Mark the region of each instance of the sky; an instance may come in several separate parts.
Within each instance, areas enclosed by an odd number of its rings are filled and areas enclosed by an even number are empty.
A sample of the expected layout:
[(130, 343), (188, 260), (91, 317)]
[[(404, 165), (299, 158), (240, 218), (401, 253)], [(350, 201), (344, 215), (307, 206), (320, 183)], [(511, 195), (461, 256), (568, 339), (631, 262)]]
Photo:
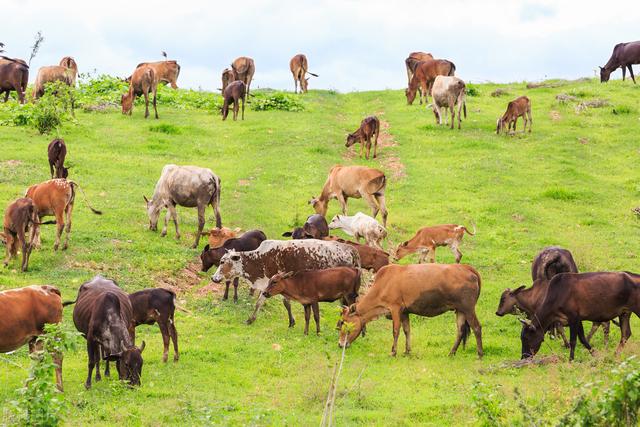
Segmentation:
[[(533, 81), (548, 78), (573, 78), (594, 76), (597, 66), (606, 63), (616, 43), (640, 39), (640, 1), (599, 2), (567, 0), (545, 1), (373, 0), (327, 0), (227, 1), (185, 0), (175, 1), (67, 0), (63, 1), (3, 0), (0, 41), (5, 43), (6, 56), (28, 59), (36, 32), (42, 31), (44, 43), (32, 63), (31, 82), (39, 67), (58, 63), (63, 56), (74, 56), (81, 72), (105, 73), (118, 76), (128, 76), (139, 62), (161, 60), (161, 51), (165, 51), (182, 66), (177, 86), (212, 91), (220, 87), (220, 73), (237, 56), (249, 56), (255, 59), (256, 72), (251, 86), (293, 90), (293, 81), (288, 66), (290, 58), (299, 52), (307, 55), (310, 70), (320, 76), (309, 81), (310, 88), (333, 89), (341, 92), (404, 88), (407, 84), (404, 60), (411, 51), (424, 51), (456, 63), (456, 75), (468, 82), (492, 82)], [(612, 77), (621, 78), (618, 70)]]

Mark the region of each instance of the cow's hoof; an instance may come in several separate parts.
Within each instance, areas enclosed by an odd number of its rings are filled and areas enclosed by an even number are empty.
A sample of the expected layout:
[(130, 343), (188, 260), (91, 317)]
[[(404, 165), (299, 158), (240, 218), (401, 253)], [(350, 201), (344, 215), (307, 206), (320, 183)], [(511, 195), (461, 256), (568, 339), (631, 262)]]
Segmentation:
[(167, 233), (165, 232), (167, 231), (162, 231), (164, 232), (161, 232), (160, 236), (163, 237), (165, 237)]
[(57, 251), (59, 246), (57, 245), (59, 244), (54, 244), (54, 251)]
[(248, 318), (245, 322), (245, 324), (250, 325), (256, 320), (254, 319), (249, 318), (249, 320)]
[(175, 355), (173, 360), (174, 362), (174, 363), (179, 361), (179, 356), (177, 355)]
[(396, 357), (396, 355), (397, 355), (395, 351), (392, 351), (390, 354), (391, 357)]
[(68, 246), (66, 243), (62, 248), (62, 250), (67, 250)]
[(89, 390), (90, 388), (91, 390), (91, 383), (85, 383), (85, 389)]

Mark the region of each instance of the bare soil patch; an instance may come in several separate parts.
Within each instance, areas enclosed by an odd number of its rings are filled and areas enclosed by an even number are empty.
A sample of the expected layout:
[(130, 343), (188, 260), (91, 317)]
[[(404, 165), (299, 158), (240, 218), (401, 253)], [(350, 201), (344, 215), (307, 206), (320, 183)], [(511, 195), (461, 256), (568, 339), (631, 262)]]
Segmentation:
[(199, 274), (201, 267), (200, 259), (195, 259), (190, 262), (175, 275), (164, 273), (156, 278), (156, 282), (160, 288), (161, 287), (169, 289), (177, 293), (187, 293), (192, 291), (195, 287), (199, 286), (203, 278)]

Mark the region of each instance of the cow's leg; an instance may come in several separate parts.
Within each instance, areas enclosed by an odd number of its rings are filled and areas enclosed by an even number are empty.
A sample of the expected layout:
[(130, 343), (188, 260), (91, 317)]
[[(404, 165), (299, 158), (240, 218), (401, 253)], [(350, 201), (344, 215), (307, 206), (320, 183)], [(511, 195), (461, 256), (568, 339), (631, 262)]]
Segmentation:
[(304, 309), (305, 325), (304, 330), (304, 334), (308, 336), (308, 330), (310, 319), (311, 309), (311, 305), (309, 304), (305, 304), (303, 305)]
[(244, 120), (245, 104), (245, 97), (244, 95), (241, 99), (242, 103), (242, 120)]
[(295, 87), (294, 92), (296, 95), (298, 92), (298, 81), (296, 76), (294, 76), (294, 83)]
[[(174, 223), (175, 231), (176, 235), (175, 239), (179, 240), (181, 236), (179, 230), (179, 226), (177, 213), (176, 204), (174, 203), (169, 203), (167, 207), (169, 213)], [(196, 239), (199, 239), (200, 234), (198, 233)], [(202, 229), (198, 230), (202, 232)]]
[(627, 341), (631, 335), (630, 323), (630, 314), (624, 314), (619, 317), (620, 326), (621, 332), (621, 339), (619, 344), (616, 350), (616, 355), (619, 355)]
[(628, 65), (629, 72), (634, 84), (636, 84), (635, 78), (633, 73), (632, 66), (633, 65), (629, 64)]
[(168, 359), (169, 346), (170, 342), (169, 323), (169, 318), (162, 318), (158, 320), (158, 325), (160, 329), (162, 337), (163, 343), (163, 355), (162, 360), (165, 364)]
[(94, 367), (95, 363), (95, 354), (94, 347), (98, 345), (97, 343), (93, 343), (88, 340), (87, 343), (88, 365), (88, 375), (85, 384), (86, 389), (91, 389), (91, 380)]
[(178, 337), (177, 330), (175, 326), (175, 322), (173, 314), (172, 314), (169, 319), (169, 330), (173, 344), (174, 352), (174, 362), (177, 362), (179, 360)]
[(574, 321), (574, 323), (569, 324), (570, 332), (570, 361), (574, 360), (575, 349), (577, 340), (577, 326)]
[(408, 314), (403, 312), (401, 315), (401, 323), (405, 337), (405, 354), (410, 354), (411, 350), (410, 327), (409, 315)]
[(598, 322), (593, 322), (592, 325), (592, 327), (588, 335), (587, 334), (587, 339), (590, 341), (600, 326), (601, 324)]
[(66, 220), (65, 233), (65, 241), (63, 245), (62, 250), (66, 250), (68, 248), (68, 244), (70, 235), (72, 221), (73, 203), (73, 201), (66, 206), (65, 211)]
[(470, 314), (466, 315), (466, 319), (469, 325), (475, 336), (477, 345), (477, 353), (479, 358), (483, 357), (482, 332), (482, 328), (480, 323), (477, 317), (474, 308)]
[(21, 271), (25, 272), (27, 270), (28, 258), (30, 248), (28, 246), (28, 242), (26, 238), (24, 227), (20, 227), (17, 232), (17, 236), (16, 237), (18, 241), (21, 246), (22, 256)]
[(160, 235), (161, 237), (165, 237), (167, 233), (168, 221), (172, 218), (171, 213), (167, 206), (167, 211), (164, 217), (164, 221), (163, 228)]
[(371, 135), (368, 135), (366, 139), (366, 150), (367, 148), (366, 155), (366, 159), (369, 160), (371, 148)]
[(428, 250), (424, 248), (422, 248), (418, 250), (419, 256), (418, 260), (418, 264), (420, 264), (424, 263), (428, 254)]
[(314, 319), (316, 326), (316, 334), (319, 335), (320, 333), (320, 319), (319, 304), (316, 302), (311, 305), (313, 312)]
[(593, 354), (592, 348), (585, 336), (584, 331), (583, 324), (582, 326), (582, 321), (578, 321), (576, 327), (577, 325), (577, 331), (578, 337), (583, 346)]
[(561, 323), (557, 323), (555, 326), (556, 334), (561, 336), (560, 337), (562, 338), (563, 344), (565, 348), (569, 348), (569, 343), (565, 333), (563, 325)]
[(462, 254), (459, 249), (458, 246), (459, 246), (459, 242), (458, 241), (454, 241), (450, 246), (450, 248), (455, 257), (455, 262), (459, 264), (462, 257)]
[(449, 357), (455, 355), (459, 346), (462, 341), (464, 330), (466, 323), (466, 318), (464, 314), (460, 311), (456, 311), (456, 319), (457, 333), (455, 342), (449, 353)]
[(347, 204), (346, 197), (345, 199), (343, 192), (342, 194), (341, 192), (337, 194), (336, 197), (341, 206), (343, 215), (347, 215)]
[(239, 110), (239, 99), (235, 99), (234, 101), (233, 112), (233, 120), (237, 122), (237, 118)]
[(620, 67), (622, 70), (623, 81), (625, 81), (626, 73), (626, 69), (625, 65), (623, 65)]
[(245, 323), (247, 324), (251, 324), (256, 321), (257, 314), (264, 304), (266, 300), (266, 298), (262, 292), (261, 291), (256, 303), (254, 310), (254, 311), (250, 316)]
[(207, 205), (205, 204), (200, 204), (199, 202), (198, 207), (198, 227), (196, 235), (194, 244), (193, 244), (192, 248), (197, 248), (199, 243), (199, 240), (205, 224), (205, 210)]
[(391, 314), (393, 326), (392, 333), (393, 331), (393, 343), (391, 351), (391, 356), (396, 356), (397, 352), (397, 343), (399, 335), (401, 322), (401, 315), (402, 315), (400, 307), (395, 307), (391, 310)]
[(386, 227), (387, 218), (388, 216), (388, 212), (386, 208), (386, 204), (385, 197), (383, 194), (377, 194), (374, 196), (378, 204), (381, 214), (382, 214), (383, 226)]
[(62, 209), (55, 209), (56, 225), (56, 236), (54, 244), (54, 250), (57, 251), (60, 243), (60, 239), (63, 231), (64, 229), (64, 210)]
[(361, 196), (367, 203), (371, 208), (372, 210), (372, 217), (375, 218), (380, 210), (379, 205), (378, 207), (378, 202), (375, 196), (371, 194), (363, 192), (360, 192)]
[(145, 119), (148, 118), (149, 114), (149, 95), (148, 91), (144, 91), (143, 93), (145, 100)]
[[(283, 296), (283, 303), (285, 307), (287, 310), (289, 322), (289, 326), (290, 328), (294, 327), (295, 323), (295, 320), (292, 314), (291, 307), (291, 305), (289, 299)], [(308, 326), (308, 320), (307, 322), (307, 328)]]
[(603, 331), (604, 337), (604, 343), (605, 347), (607, 347), (609, 342), (610, 326), (610, 322), (606, 321), (608, 322), (602, 322)]
[[(36, 229), (35, 227), (33, 231), (34, 236), (33, 239), (32, 248), (40, 249), (41, 245), (41, 236), (40, 238), (41, 232), (39, 225)], [(42, 222), (42, 218), (38, 216), (36, 216), (38, 222)]]
[(435, 263), (436, 261), (436, 255), (435, 257), (436, 251), (436, 247), (434, 246), (430, 246), (428, 247), (427, 247), (429, 255), (429, 263)]
[(373, 158), (377, 158), (377, 151), (378, 141), (379, 133), (379, 129), (378, 129), (375, 134), (374, 147), (374, 153)]
[(449, 107), (451, 118), (451, 124), (450, 129), (454, 129), (455, 115), (455, 110), (453, 106), (451, 106)]
[(229, 288), (232, 281), (228, 280), (226, 281), (225, 282), (225, 291), (222, 300), (224, 301), (228, 299)]
[(158, 119), (159, 119), (157, 108), (157, 85), (156, 87), (153, 91), (153, 105), (155, 113), (155, 118)]

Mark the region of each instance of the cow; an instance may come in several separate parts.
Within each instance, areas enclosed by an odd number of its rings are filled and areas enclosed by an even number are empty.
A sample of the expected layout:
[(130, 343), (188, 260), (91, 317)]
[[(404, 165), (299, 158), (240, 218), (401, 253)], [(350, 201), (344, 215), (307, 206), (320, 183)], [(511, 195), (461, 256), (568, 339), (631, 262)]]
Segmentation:
[(418, 263), (422, 263), (428, 259), (428, 262), (435, 263), (435, 253), (437, 247), (448, 246), (454, 254), (457, 263), (459, 263), (462, 257), (459, 247), (464, 236), (465, 232), (471, 236), (475, 235), (476, 230), (474, 225), (474, 232), (470, 232), (465, 226), (456, 224), (446, 224), (430, 227), (424, 227), (418, 230), (415, 235), (411, 239), (400, 244), (397, 248), (394, 256), (398, 260), (411, 253), (419, 251), (420, 254)]
[(301, 92), (307, 93), (308, 87), (308, 82), (309, 78), (306, 78), (306, 74), (309, 74), (315, 77), (318, 77), (318, 75), (314, 73), (308, 72), (308, 62), (306, 56), (303, 54), (297, 54), (291, 59), (289, 64), (290, 70), (293, 76), (295, 87), (294, 93), (298, 93), (298, 83), (300, 83)]
[[(202, 263), (202, 271), (206, 272), (214, 265), (218, 266), (222, 257), (230, 250), (234, 250), (239, 252), (256, 250), (263, 241), (267, 239), (266, 235), (260, 230), (251, 230), (239, 237), (226, 240), (221, 247), (211, 248), (207, 244), (200, 255)], [(234, 293), (234, 303), (237, 303), (238, 299), (237, 291), (239, 283), (239, 279), (237, 277), (233, 279)], [(231, 280), (227, 280), (223, 300), (227, 300), (230, 286)], [(253, 288), (250, 293), (253, 294)]]
[[(50, 168), (51, 178), (68, 178), (68, 168), (64, 167), (64, 162), (66, 157), (67, 149), (64, 140), (59, 138), (56, 138), (52, 140), (48, 146), (48, 159)], [(55, 168), (55, 175), (54, 172), (54, 166)]]
[(334, 217), (329, 225), (329, 229), (340, 229), (349, 235), (355, 237), (358, 242), (364, 237), (366, 244), (375, 248), (383, 250), (381, 243), (387, 236), (387, 230), (373, 218), (358, 211), (355, 216), (337, 215)]
[(233, 238), (238, 237), (240, 232), (241, 232), (241, 228), (237, 227), (232, 230), (226, 227), (217, 228), (213, 227), (210, 231), (201, 233), (208, 236), (208, 243), (211, 248), (217, 248), (222, 246), (226, 240)]
[(250, 91), (250, 87), (253, 76), (255, 72), (255, 64), (253, 59), (248, 57), (237, 57), (231, 65), (236, 80), (242, 81), (246, 86), (246, 96), (249, 96)]
[(360, 258), (361, 268), (374, 271), (374, 273), (384, 266), (389, 264), (389, 253), (379, 249), (366, 245), (342, 239), (335, 236), (328, 236), (322, 240), (335, 241), (353, 246), (358, 251)]
[(408, 81), (408, 85), (409, 85), (413, 76), (415, 69), (419, 62), (427, 60), (432, 60), (434, 59), (431, 53), (419, 52), (411, 52), (405, 60), (405, 64), (407, 73)]
[(120, 380), (126, 381), (131, 385), (140, 385), (143, 362), (142, 353), (145, 347), (144, 340), (139, 348), (135, 346), (135, 324), (132, 306), (127, 293), (120, 288), (115, 281), (96, 275), (93, 279), (81, 285), (78, 292), (73, 313), (73, 320), (77, 329), (87, 339), (88, 367), (88, 374), (85, 385), (88, 390), (91, 386), (91, 378), (94, 366), (96, 370), (95, 380), (100, 382), (101, 378), (99, 365), (101, 357), (108, 363), (104, 376), (109, 376), (108, 361), (115, 361), (119, 375)]
[(158, 119), (157, 104), (157, 91), (158, 77), (152, 67), (144, 65), (142, 67), (136, 68), (132, 74), (128, 92), (122, 95), (121, 100), (122, 110), (122, 114), (132, 115), (133, 105), (135, 98), (141, 95), (143, 95), (145, 99), (145, 120), (149, 115), (149, 94), (153, 93), (153, 106), (155, 113), (155, 118)]
[(347, 200), (349, 197), (356, 198), (363, 198), (368, 203), (372, 210), (372, 217), (375, 218), (378, 212), (382, 212), (383, 226), (386, 227), (386, 222), (388, 214), (385, 202), (386, 175), (380, 170), (362, 166), (350, 166), (334, 165), (330, 171), (319, 198), (312, 198), (309, 202), (317, 213), (323, 216), (326, 216), (329, 201), (335, 197), (341, 205), (343, 214), (347, 215)]
[(454, 76), (456, 68), (454, 64), (448, 60), (436, 59), (429, 59), (431, 60), (422, 61), (416, 65), (415, 72), (405, 92), (408, 105), (411, 105), (415, 99), (418, 88), (421, 88), (420, 104), (422, 101), (423, 94), (425, 98), (425, 103), (428, 102), (428, 96), (431, 92), (431, 88), (434, 81), (438, 75), (449, 76)]
[(229, 105), (233, 103), (233, 121), (237, 120), (238, 113), (240, 106), (240, 101), (242, 104), (242, 120), (244, 120), (244, 116), (246, 96), (247, 95), (245, 83), (239, 80), (237, 80), (228, 84), (223, 93), (224, 100), (222, 110), (222, 120), (225, 121), (228, 115), (229, 109)]
[(521, 334), (522, 350), (522, 359), (529, 358), (537, 353), (544, 338), (544, 333), (552, 325), (559, 322), (570, 326), (570, 360), (574, 360), (577, 337), (589, 352), (592, 348), (584, 334), (582, 321), (603, 322), (620, 317), (621, 339), (616, 351), (616, 355), (622, 350), (631, 333), (629, 321), (632, 313), (640, 317), (640, 275), (628, 272), (594, 272), (592, 273), (559, 273), (551, 279), (547, 293), (536, 309), (531, 321), (520, 320), (525, 324)]
[(280, 294), (289, 299), (296, 301), (304, 306), (305, 322), (304, 334), (308, 335), (311, 311), (313, 310), (314, 319), (316, 326), (316, 333), (320, 335), (320, 323), (319, 302), (333, 302), (340, 299), (344, 305), (353, 304), (358, 296), (361, 280), (361, 273), (358, 268), (346, 267), (335, 267), (321, 270), (307, 270), (292, 272), (279, 273), (271, 277), (264, 293), (266, 299)]
[(233, 70), (229, 68), (225, 68), (222, 73), (221, 79), (222, 81), (222, 88), (220, 89), (223, 94), (225, 90), (229, 83), (230, 83), (237, 80), (236, 76)]
[(136, 327), (143, 324), (150, 325), (157, 323), (161, 331), (164, 347), (162, 360), (166, 363), (168, 358), (170, 339), (173, 343), (174, 353), (174, 362), (179, 361), (178, 340), (177, 331), (175, 325), (174, 314), (176, 306), (176, 293), (170, 290), (161, 288), (146, 289), (129, 294), (129, 298), (133, 312), (133, 320)]
[[(329, 242), (313, 239), (307, 240), (292, 240), (288, 241), (266, 240), (256, 249), (252, 251), (240, 252), (233, 250), (228, 251), (221, 259), (218, 268), (212, 276), (213, 283), (219, 283), (223, 280), (231, 280), (237, 277), (242, 277), (249, 281), (252, 288), (261, 291), (265, 290), (271, 277), (278, 273), (293, 272), (310, 269), (323, 269), (340, 266), (360, 267), (360, 262), (357, 250), (353, 247), (335, 242)], [(250, 324), (254, 322), (258, 312), (264, 303), (266, 297), (261, 293), (254, 311), (246, 323)], [(284, 304), (287, 309), (289, 318), (289, 326), (293, 328), (295, 321), (292, 316), (288, 299), (284, 297)]]
[(537, 254), (532, 263), (531, 270), (532, 281), (540, 279), (550, 280), (557, 274), (564, 272), (570, 272), (577, 273), (578, 269), (576, 264), (570, 251), (557, 246), (551, 246), (545, 248)]
[[(58, 249), (63, 230), (65, 230), (65, 241), (61, 250), (67, 250), (71, 226), (71, 220), (74, 203), (75, 201), (76, 189), (80, 189), (85, 203), (94, 214), (101, 215), (102, 212), (93, 208), (89, 203), (83, 190), (76, 182), (63, 179), (53, 179), (32, 186), (27, 189), (25, 196), (32, 199), (37, 209), (38, 218), (41, 219), (46, 216), (55, 216), (57, 231), (54, 246), (54, 250)], [(40, 247), (40, 234), (39, 230), (34, 230), (36, 247)]]
[[(0, 353), (7, 353), (18, 349), (24, 345), (29, 343), (29, 353), (42, 350), (42, 343), (38, 341), (39, 336), (44, 334), (44, 328), (46, 324), (57, 324), (62, 321), (63, 313), (63, 307), (60, 290), (50, 285), (34, 285), (21, 288), (0, 291), (0, 334)], [(56, 385), (59, 390), (63, 392), (62, 371), (62, 363), (63, 355), (55, 351), (52, 355), (55, 366)]]
[(20, 59), (9, 58), (5, 56), (0, 56), (0, 96), (3, 92), (5, 93), (4, 102), (7, 102), (11, 91), (15, 91), (21, 104), (25, 104), (25, 95), (28, 83), (29, 75), (29, 67), (25, 61)]
[[(514, 100), (510, 101), (505, 112), (497, 121), (496, 134), (498, 134), (503, 130), (507, 133), (511, 133), (511, 127), (513, 127), (513, 131), (515, 134), (517, 119), (522, 116), (524, 122), (523, 133), (525, 132), (527, 123), (529, 123), (529, 133), (531, 133), (532, 120), (531, 107), (531, 103), (528, 97), (524, 96), (520, 96)], [(506, 124), (508, 129), (505, 130), (505, 126)]]
[(314, 214), (309, 216), (302, 227), (295, 227), (292, 231), (284, 232), (281, 237), (290, 237), (293, 239), (307, 239), (311, 238), (316, 239), (322, 239), (329, 235), (329, 229), (325, 216), (318, 214)]
[(632, 68), (632, 64), (640, 64), (640, 41), (633, 41), (635, 42), (619, 43), (614, 48), (611, 57), (604, 67), (600, 67), (600, 77), (601, 83), (608, 81), (611, 73), (619, 67), (622, 69), (623, 81), (625, 80), (627, 67), (634, 84), (636, 83)]
[(173, 219), (176, 232), (176, 239), (180, 239), (176, 206), (197, 207), (198, 213), (198, 228), (192, 249), (197, 247), (205, 224), (205, 209), (210, 204), (215, 214), (217, 228), (223, 227), (219, 210), (221, 186), (220, 178), (209, 169), (195, 166), (181, 166), (169, 164), (163, 167), (160, 178), (156, 184), (151, 201), (144, 196), (148, 216), (150, 222), (149, 229), (157, 232), (157, 223), (161, 210), (166, 207), (167, 211), (164, 221), (164, 226), (160, 236), (164, 237), (167, 233), (167, 224), (170, 217)]
[(34, 85), (32, 95), (34, 99), (38, 99), (44, 95), (45, 91), (45, 84), (60, 81), (71, 87), (75, 87), (78, 73), (78, 67), (73, 57), (63, 57), (58, 66), (46, 66), (39, 69)]
[(144, 62), (137, 65), (136, 68), (147, 66), (153, 69), (157, 80), (159, 83), (170, 84), (171, 88), (175, 89), (179, 88), (176, 83), (181, 69), (179, 64), (174, 60), (164, 60), (166, 61), (150, 62)]
[(466, 109), (466, 86), (463, 80), (454, 76), (437, 76), (434, 81), (432, 89), (433, 105), (433, 110), (438, 124), (442, 126), (442, 112), (440, 109), (444, 107), (445, 126), (447, 122), (447, 107), (451, 114), (451, 129), (453, 129), (456, 115), (455, 111), (457, 106), (458, 129), (461, 129), (461, 116), (464, 111), (465, 120), (467, 116)]
[(374, 153), (372, 158), (377, 158), (377, 151), (378, 139), (380, 131), (380, 120), (375, 116), (369, 116), (362, 120), (360, 127), (355, 132), (348, 134), (345, 145), (347, 148), (357, 143), (361, 143), (360, 158), (363, 157), (364, 150), (366, 144), (366, 159), (369, 159), (372, 142), (371, 141), (373, 138)]
[(414, 265), (388, 265), (379, 270), (369, 291), (356, 303), (343, 309), (338, 326), (340, 332), (339, 347), (349, 346), (360, 334), (366, 324), (382, 315), (391, 314), (394, 340), (390, 355), (395, 356), (400, 327), (402, 325), (406, 340), (406, 354), (411, 352), (409, 313), (429, 317), (434, 317), (452, 310), (456, 312), (457, 336), (449, 355), (454, 355), (461, 341), (465, 346), (470, 329), (474, 332), (477, 344), (477, 353), (480, 359), (483, 355), (480, 321), (476, 318), (475, 307), (481, 291), (481, 279), (479, 274), (473, 267), (463, 264), (418, 264)]
[[(22, 254), (21, 271), (27, 271), (29, 258), (40, 224), (36, 207), (30, 198), (19, 198), (10, 204), (5, 211), (3, 226), (3, 231), (0, 235), (4, 240), (6, 248), (6, 256), (4, 262), (5, 267), (7, 267), (11, 259), (17, 256), (17, 252), (20, 247)], [(26, 235), (31, 229), (29, 238)]]

